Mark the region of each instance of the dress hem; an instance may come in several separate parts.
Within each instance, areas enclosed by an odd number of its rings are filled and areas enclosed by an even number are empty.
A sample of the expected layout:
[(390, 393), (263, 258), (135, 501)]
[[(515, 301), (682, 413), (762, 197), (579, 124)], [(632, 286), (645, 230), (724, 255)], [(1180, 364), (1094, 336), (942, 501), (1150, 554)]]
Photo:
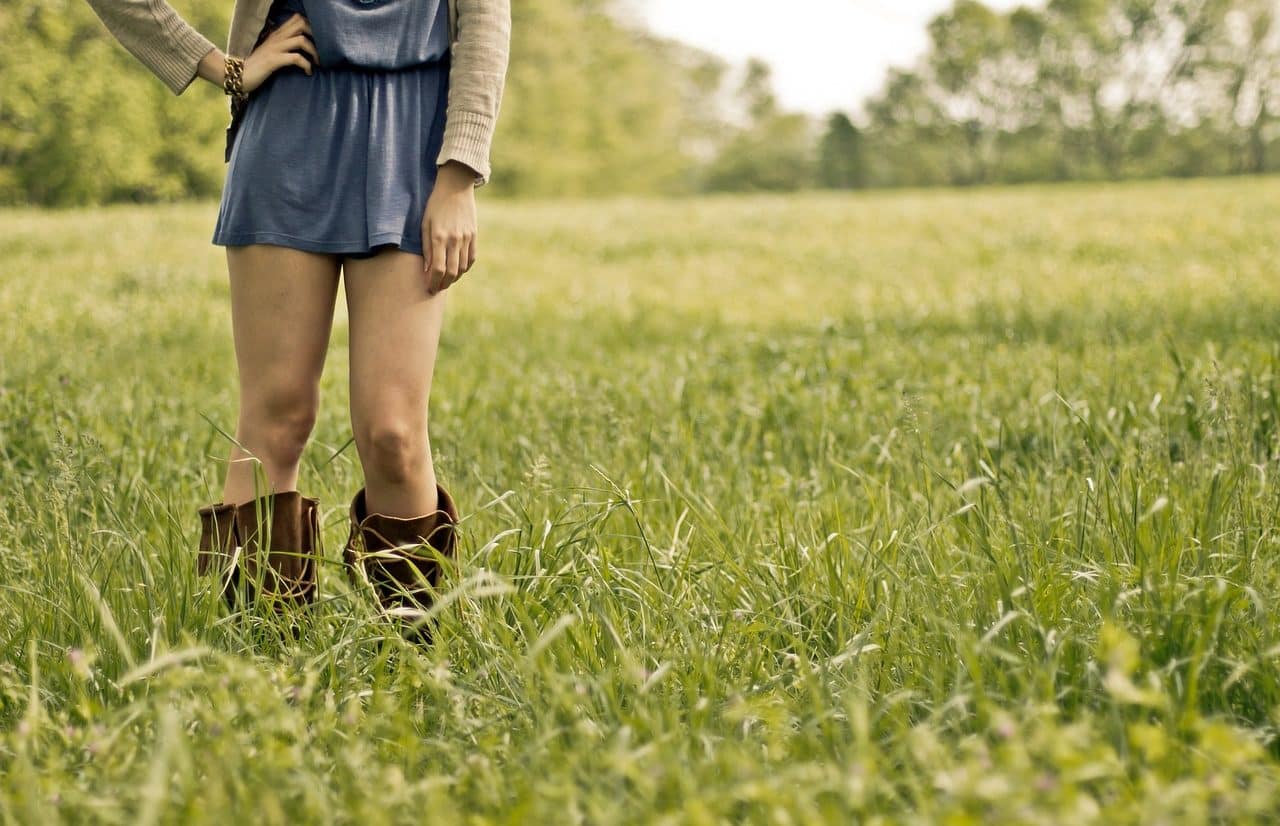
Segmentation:
[(390, 232), (376, 233), (366, 240), (334, 242), (330, 241), (321, 241), (275, 232), (252, 232), (254, 233), (215, 234), (212, 243), (219, 246), (238, 246), (265, 243), (313, 252), (341, 254), (371, 254), (376, 246), (392, 244), (404, 251), (419, 255), (424, 254), (420, 243), (413, 243), (405, 233)]

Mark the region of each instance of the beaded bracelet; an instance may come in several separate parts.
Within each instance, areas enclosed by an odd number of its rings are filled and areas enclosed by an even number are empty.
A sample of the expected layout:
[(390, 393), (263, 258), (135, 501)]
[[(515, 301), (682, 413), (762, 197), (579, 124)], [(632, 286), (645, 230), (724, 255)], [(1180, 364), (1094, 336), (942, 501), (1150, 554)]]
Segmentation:
[(243, 88), (243, 71), (244, 63), (243, 59), (226, 54), (224, 61), (225, 73), (223, 88), (226, 94), (233, 97), (235, 101), (242, 102), (248, 97)]

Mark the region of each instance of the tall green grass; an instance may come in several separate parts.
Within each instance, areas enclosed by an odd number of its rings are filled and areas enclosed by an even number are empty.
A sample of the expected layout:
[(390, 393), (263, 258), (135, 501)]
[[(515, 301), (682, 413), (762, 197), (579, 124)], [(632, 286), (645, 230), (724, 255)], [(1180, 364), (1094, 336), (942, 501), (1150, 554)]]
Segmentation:
[(0, 214), (0, 782), (0, 813), (8, 822), (659, 823), (1144, 823), (1265, 822), (1280, 815), (1280, 559), (1279, 548), (1280, 180), (893, 194), (482, 204), (481, 264), (451, 291), (431, 410), (436, 466), (463, 511), (460, 571), (445, 583), (429, 651), (402, 643), (339, 569), (348, 500), (361, 482), (346, 411), (346, 315), (337, 324), (323, 387), (322, 413), (299, 487), (324, 503), (322, 598), (296, 642), (274, 632), (269, 616), (229, 615), (193, 569), (197, 506), (215, 500), (236, 410), (223, 251), (208, 244), (214, 205)]

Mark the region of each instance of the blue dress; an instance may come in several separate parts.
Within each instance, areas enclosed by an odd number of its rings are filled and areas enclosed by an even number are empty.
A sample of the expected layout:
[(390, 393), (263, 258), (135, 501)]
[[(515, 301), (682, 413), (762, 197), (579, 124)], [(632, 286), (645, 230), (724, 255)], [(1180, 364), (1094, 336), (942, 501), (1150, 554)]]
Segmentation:
[(263, 34), (299, 12), (309, 19), (319, 60), (310, 77), (298, 66), (282, 67), (251, 93), (228, 140), (228, 166), (212, 243), (218, 245), (273, 244), (311, 251), (367, 257), (386, 244), (422, 255), (421, 224), (427, 199), (434, 185), (446, 114), (449, 67), (448, 0), (272, 0)]

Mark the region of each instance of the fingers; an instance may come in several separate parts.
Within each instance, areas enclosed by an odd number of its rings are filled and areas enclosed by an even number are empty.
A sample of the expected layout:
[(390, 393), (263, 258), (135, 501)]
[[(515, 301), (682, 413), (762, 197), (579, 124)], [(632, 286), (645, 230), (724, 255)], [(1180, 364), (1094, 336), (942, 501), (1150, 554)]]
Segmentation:
[(277, 30), (283, 36), (290, 36), (302, 32), (311, 34), (310, 20), (300, 13), (296, 13), (286, 20)]
[(461, 275), (460, 266), (460, 260), (465, 254), (465, 243), (462, 239), (455, 237), (448, 240), (447, 251), (446, 280), (444, 288), (451, 286)]
[(448, 288), (474, 265), (475, 257), (475, 234), (436, 232), (429, 235), (429, 246), (424, 246), (427, 252), (425, 256), (425, 268), (427, 273), (429, 293), (434, 293)]
[(291, 52), (286, 54), (281, 65), (293, 65), (302, 68), (308, 76), (312, 74), (312, 64), (304, 55), (297, 53)]
[(465, 273), (470, 271), (476, 262), (478, 252), (477, 237), (472, 234), (466, 246), (467, 252), (465, 259), (464, 265), (461, 272)]
[(424, 220), (422, 231), (422, 241), (424, 253), (424, 272), (428, 277), (428, 287), (430, 290), (430, 276), (433, 258), (433, 253), (431, 241), (431, 235), (430, 224)]
[(296, 13), (276, 27), (246, 56), (243, 87), (246, 92), (253, 92), (278, 70), (285, 67), (296, 66), (310, 76), (319, 64), (319, 55), (311, 34), (310, 22), (303, 14)]
[(311, 34), (309, 21), (300, 15), (295, 15), (280, 24), (269, 33), (266, 42), (278, 42), (295, 36), (299, 34)]
[(274, 30), (269, 38), (273, 46), (283, 50), (303, 50), (317, 57), (312, 36), (312, 32), (309, 20), (300, 14), (295, 14)]
[(445, 288), (447, 277), (447, 237), (442, 233), (433, 232), (430, 238), (431, 262), (428, 272), (428, 292), (433, 294)]
[(295, 51), (300, 49), (310, 55), (315, 62), (318, 63), (318, 53), (312, 40), (304, 34), (300, 33), (282, 42), (282, 47), (290, 51)]

